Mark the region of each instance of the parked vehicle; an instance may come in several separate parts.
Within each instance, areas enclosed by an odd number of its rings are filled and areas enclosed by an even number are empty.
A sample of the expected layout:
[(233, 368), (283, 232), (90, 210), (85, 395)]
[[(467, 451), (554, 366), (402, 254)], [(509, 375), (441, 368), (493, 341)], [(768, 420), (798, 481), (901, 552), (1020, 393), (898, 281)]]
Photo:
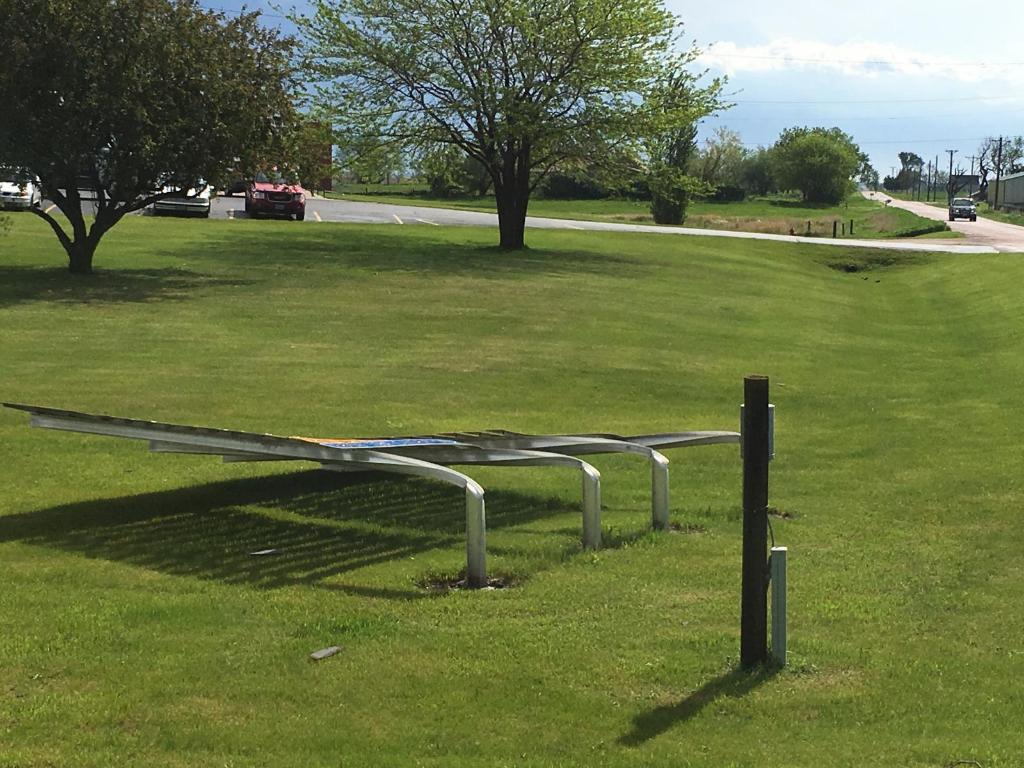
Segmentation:
[(977, 209), (974, 201), (969, 198), (954, 198), (949, 206), (948, 217), (949, 221), (953, 221), (958, 218), (966, 218), (973, 222), (977, 220)]
[[(152, 204), (151, 208), (154, 215), (168, 214), (173, 215), (194, 215), (209, 218), (211, 206), (209, 185), (197, 189), (193, 188), (188, 189), (184, 195), (177, 194), (157, 201)], [(177, 191), (177, 187), (164, 187), (162, 191), (167, 192)]]
[(256, 180), (247, 187), (245, 201), (245, 212), (251, 216), (262, 215), (293, 216), (298, 222), (305, 219), (306, 190), (298, 184), (290, 184), (280, 176), (270, 177), (262, 173), (257, 175)]
[(38, 184), (35, 180), (19, 181), (13, 173), (3, 171), (0, 175), (0, 208), (11, 209), (27, 209), (41, 207), (42, 195)]

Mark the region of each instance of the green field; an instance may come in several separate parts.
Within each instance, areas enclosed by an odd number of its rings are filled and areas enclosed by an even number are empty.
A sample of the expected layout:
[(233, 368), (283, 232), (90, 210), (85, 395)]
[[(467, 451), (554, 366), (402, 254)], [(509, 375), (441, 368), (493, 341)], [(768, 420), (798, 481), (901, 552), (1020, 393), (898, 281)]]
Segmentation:
[[(951, 237), (960, 237), (955, 233), (950, 233), (943, 223), (923, 218), (904, 210), (885, 207), (856, 193), (838, 206), (808, 204), (793, 196), (756, 197), (739, 202), (723, 203), (696, 200), (688, 207), (684, 226), (705, 229), (741, 231), (831, 238), (835, 222), (838, 236), (871, 239), (941, 234)], [(534, 196), (529, 202), (529, 216), (638, 224), (653, 224), (648, 201), (617, 198), (590, 200), (559, 200)], [(422, 185), (405, 184), (401, 185), (348, 185), (326, 195), (331, 198), (491, 212), (496, 211), (493, 196), (471, 196), (439, 199), (430, 197)], [(852, 236), (849, 230), (852, 221)]]
[[(528, 432), (734, 429), (745, 373), (769, 374), (778, 422), (771, 486), (774, 538), (790, 548), (790, 665), (782, 671), (739, 673), (740, 464), (734, 445), (671, 451), (673, 533), (649, 533), (649, 474), (638, 457), (594, 457), (602, 473), (606, 548), (595, 553), (580, 550), (579, 475), (564, 469), (469, 469), (488, 490), (489, 567), (515, 584), (506, 590), (439, 593), (421, 585), (464, 564), (462, 493), (430, 481), (319, 474), (301, 466), (223, 464), (212, 458), (147, 454), (144, 443), (30, 429), (24, 414), (0, 410), (0, 693), (0, 766), (864, 766), (938, 766), (975, 759), (986, 768), (1020, 765), (1024, 626), (1020, 386), (1024, 371), (1024, 262), (1019, 255), (912, 255), (742, 240), (530, 230), (525, 253), (499, 252), (492, 230), (128, 218), (104, 240), (91, 278), (67, 276), (54, 236), (35, 218), (18, 214), (0, 242), (0, 400), (282, 434), (379, 435), (497, 427)], [(340, 644), (338, 656), (312, 664), (310, 651)], [(277, 558), (248, 555), (268, 546), (282, 549)]]

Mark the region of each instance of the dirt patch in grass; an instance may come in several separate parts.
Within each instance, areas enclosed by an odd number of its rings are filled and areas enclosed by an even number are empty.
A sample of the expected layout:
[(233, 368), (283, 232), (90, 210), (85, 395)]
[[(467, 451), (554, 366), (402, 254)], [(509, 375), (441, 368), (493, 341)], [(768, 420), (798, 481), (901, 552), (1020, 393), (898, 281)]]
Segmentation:
[(846, 252), (841, 257), (828, 259), (823, 262), (826, 267), (840, 272), (852, 274), (874, 271), (889, 268), (916, 264), (924, 262), (925, 258), (918, 254), (909, 254), (896, 252), (878, 251), (864, 251), (862, 252)]
[[(430, 593), (443, 594), (458, 590), (465, 590), (472, 589), (468, 584), (465, 573), (463, 570), (457, 574), (431, 573), (424, 576), (416, 581), (417, 586)], [(489, 589), (493, 590), (511, 588), (519, 585), (523, 582), (523, 577), (513, 574), (496, 574), (487, 578), (487, 584), (480, 589)]]

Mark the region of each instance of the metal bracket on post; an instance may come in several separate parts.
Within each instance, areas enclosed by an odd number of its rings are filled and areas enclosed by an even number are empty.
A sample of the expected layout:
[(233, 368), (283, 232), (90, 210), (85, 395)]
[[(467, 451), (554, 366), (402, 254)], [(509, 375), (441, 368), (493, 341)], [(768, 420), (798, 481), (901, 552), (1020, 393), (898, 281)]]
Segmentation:
[(771, 607), (771, 654), (774, 661), (780, 666), (786, 666), (787, 646), (787, 588), (786, 584), (787, 572), (787, 547), (775, 547), (771, 548), (770, 565)]

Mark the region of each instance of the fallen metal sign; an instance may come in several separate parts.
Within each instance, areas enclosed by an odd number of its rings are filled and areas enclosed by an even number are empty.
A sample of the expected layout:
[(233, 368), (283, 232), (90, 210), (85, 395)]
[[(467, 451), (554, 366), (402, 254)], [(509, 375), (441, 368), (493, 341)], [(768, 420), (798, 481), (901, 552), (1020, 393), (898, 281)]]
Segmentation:
[(600, 472), (577, 456), (601, 453), (635, 453), (649, 458), (652, 474), (652, 525), (659, 530), (668, 526), (668, 461), (657, 449), (739, 442), (738, 432), (700, 431), (625, 436), (609, 434), (558, 435), (533, 435), (497, 430), (400, 437), (346, 438), (289, 437), (98, 415), (24, 404), (4, 403), (6, 407), (30, 413), (31, 426), (148, 441), (151, 452), (221, 455), (225, 461), (313, 461), (328, 470), (344, 472), (372, 470), (431, 478), (463, 488), (466, 495), (467, 583), (475, 588), (486, 585), (486, 520), (483, 488), (469, 476), (450, 468), (454, 465), (563, 466), (579, 470), (582, 478), (583, 546), (594, 550), (601, 545), (601, 515)]

